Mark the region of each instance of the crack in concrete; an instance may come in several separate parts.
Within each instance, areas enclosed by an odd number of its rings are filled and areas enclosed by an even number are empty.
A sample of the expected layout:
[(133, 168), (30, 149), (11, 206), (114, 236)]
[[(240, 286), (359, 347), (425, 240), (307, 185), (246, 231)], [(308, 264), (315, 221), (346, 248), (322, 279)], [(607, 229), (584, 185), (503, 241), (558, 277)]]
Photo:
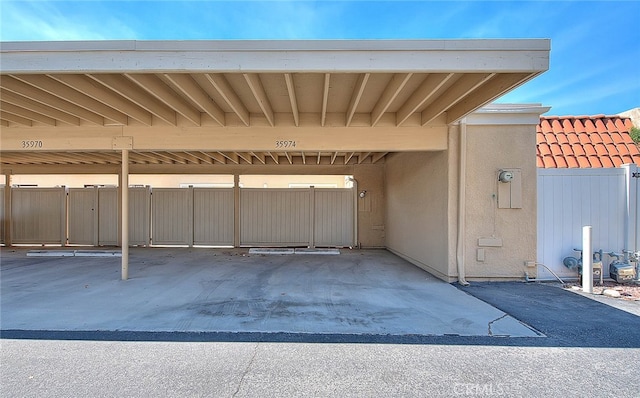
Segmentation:
[(240, 390), (244, 380), (250, 369), (252, 365), (257, 354), (257, 351), (259, 343), (256, 343), (254, 347), (253, 353), (251, 358), (244, 371), (241, 377), (236, 390), (235, 391), (232, 395), (232, 397), (236, 397)]
[(505, 313), (500, 317), (489, 322), (488, 325), (488, 334), (489, 336), (493, 336), (492, 328), (492, 324), (508, 316), (509, 315)]

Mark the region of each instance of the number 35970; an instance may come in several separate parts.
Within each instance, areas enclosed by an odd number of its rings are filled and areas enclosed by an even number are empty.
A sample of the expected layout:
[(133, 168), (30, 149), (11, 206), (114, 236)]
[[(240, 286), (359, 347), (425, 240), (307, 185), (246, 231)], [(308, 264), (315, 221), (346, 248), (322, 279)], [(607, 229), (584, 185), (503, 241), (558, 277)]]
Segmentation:
[(28, 149), (29, 148), (42, 148), (43, 146), (43, 141), (39, 140), (22, 140), (21, 143), (22, 148)]

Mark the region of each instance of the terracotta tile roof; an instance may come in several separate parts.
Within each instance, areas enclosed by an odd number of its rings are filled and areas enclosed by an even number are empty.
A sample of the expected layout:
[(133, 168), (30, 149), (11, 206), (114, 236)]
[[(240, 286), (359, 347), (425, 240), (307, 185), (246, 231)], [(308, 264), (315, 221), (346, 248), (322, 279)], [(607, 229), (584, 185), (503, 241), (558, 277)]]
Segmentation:
[(629, 132), (632, 126), (631, 118), (616, 116), (594, 115), (596, 116), (542, 116), (538, 125), (536, 137), (537, 147), (537, 167), (542, 168), (603, 168), (617, 167), (627, 163), (634, 163), (640, 166), (640, 148), (632, 140)]

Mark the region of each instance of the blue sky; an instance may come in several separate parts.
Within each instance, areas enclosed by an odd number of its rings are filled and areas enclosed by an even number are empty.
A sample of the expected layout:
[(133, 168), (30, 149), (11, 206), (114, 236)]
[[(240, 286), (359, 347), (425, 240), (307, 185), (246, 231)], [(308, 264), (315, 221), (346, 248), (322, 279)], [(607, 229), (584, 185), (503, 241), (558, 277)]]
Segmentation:
[(104, 40), (123, 39), (154, 40), (203, 39), (394, 39), (489, 38), (550, 38), (552, 43), (550, 71), (501, 98), (498, 102), (541, 103), (552, 108), (548, 115), (571, 115), (614, 114), (640, 106), (640, 1), (446, 1), (172, 1), (0, 1), (0, 40), (5, 41)]

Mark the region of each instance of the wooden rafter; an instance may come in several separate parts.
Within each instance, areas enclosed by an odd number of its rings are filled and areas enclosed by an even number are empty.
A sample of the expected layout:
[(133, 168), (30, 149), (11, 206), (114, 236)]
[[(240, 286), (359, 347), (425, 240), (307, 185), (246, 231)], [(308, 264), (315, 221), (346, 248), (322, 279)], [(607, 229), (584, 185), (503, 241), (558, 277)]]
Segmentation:
[(112, 90), (143, 108), (157, 117), (172, 125), (177, 126), (176, 112), (174, 110), (150, 95), (137, 88), (138, 86), (121, 75), (111, 74), (95, 74), (90, 77)]
[(260, 108), (267, 119), (267, 120), (272, 127), (275, 125), (274, 113), (267, 95), (265, 91), (259, 76), (257, 73), (242, 74), (243, 75)]
[(387, 110), (403, 89), (409, 80), (414, 75), (411, 73), (403, 73), (401, 74), (394, 74), (391, 80), (378, 100), (371, 113), (371, 121), (372, 127), (376, 125)]
[(397, 113), (396, 122), (399, 127), (402, 124), (423, 105), (450, 79), (455, 75), (452, 73), (435, 73), (427, 76), (423, 82), (414, 92), (411, 96), (402, 106)]
[(295, 125), (299, 127), (299, 113), (297, 99), (295, 89), (295, 85), (293, 75), (289, 73), (285, 73), (284, 76), (288, 94), (290, 102)]
[(487, 80), (494, 76), (494, 73), (479, 73), (477, 74), (466, 74), (456, 81), (453, 86), (449, 87), (440, 97), (425, 108), (421, 113), (422, 123), (423, 126), (427, 124), (440, 115), (467, 95), (483, 84)]
[(221, 126), (225, 126), (225, 114), (220, 108), (193, 79), (190, 75), (173, 73), (163, 75), (170, 81), (186, 96), (199, 106)]
[(212, 85), (227, 104), (246, 126), (250, 126), (250, 117), (249, 112), (236, 93), (222, 74), (205, 74), (204, 76), (208, 82)]
[(354, 89), (351, 98), (346, 114), (346, 126), (349, 126), (359, 104), (367, 84), (368, 80), (370, 76), (370, 73), (364, 73), (359, 75)]
[(183, 99), (180, 97), (158, 77), (156, 75), (148, 74), (124, 74), (127, 78), (136, 83), (142, 88), (173, 110), (183, 116), (194, 124), (200, 127), (201, 117), (199, 110), (195, 109)]
[(96, 81), (85, 75), (76, 75), (57, 74), (48, 76), (59, 81), (76, 90), (80, 91), (93, 98), (107, 105), (147, 126), (151, 126), (152, 122), (152, 114), (148, 111), (111, 90), (105, 89), (105, 87)]

